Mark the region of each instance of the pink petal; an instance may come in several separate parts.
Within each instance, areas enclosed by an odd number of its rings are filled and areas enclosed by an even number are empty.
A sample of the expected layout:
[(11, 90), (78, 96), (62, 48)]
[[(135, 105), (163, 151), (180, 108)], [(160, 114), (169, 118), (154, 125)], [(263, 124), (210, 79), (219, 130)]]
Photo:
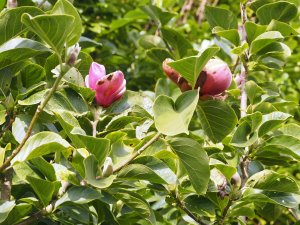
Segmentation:
[(106, 71), (104, 66), (95, 62), (93, 62), (90, 67), (89, 74), (89, 87), (93, 90), (97, 89), (96, 88), (96, 85), (98, 81), (99, 80), (106, 76)]
[(122, 72), (121, 71), (117, 71), (113, 73), (105, 76), (105, 77), (100, 80), (98, 80), (96, 87), (96, 100), (97, 104), (107, 107), (117, 100), (122, 96), (126, 89), (126, 81)]

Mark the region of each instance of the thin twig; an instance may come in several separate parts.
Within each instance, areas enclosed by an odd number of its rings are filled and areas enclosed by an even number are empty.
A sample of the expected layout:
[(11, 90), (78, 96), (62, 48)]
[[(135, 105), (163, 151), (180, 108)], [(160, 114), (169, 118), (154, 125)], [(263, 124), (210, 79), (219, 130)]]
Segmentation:
[(144, 151), (160, 137), (161, 133), (158, 133), (154, 136), (144, 145), (129, 158), (129, 159), (119, 166), (115, 168), (114, 167), (113, 173), (120, 171), (121, 169), (127, 165), (138, 156)]
[(0, 139), (6, 131), (11, 128), (12, 125), (15, 120), (16, 116), (16, 112), (14, 112), (12, 117), (10, 118), (8, 123), (0, 132)]
[(48, 0), (44, 0), (40, 3), (39, 3), (37, 7), (39, 8), (43, 8), (42, 7), (47, 1)]
[(53, 86), (44, 99), (37, 108), (37, 109), (33, 117), (25, 135), (21, 143), (20, 144), (5, 161), (1, 167), (0, 168), (0, 172), (3, 172), (6, 168), (10, 166), (10, 163), (13, 159), (21, 150), (24, 145), (29, 138), (32, 132), (34, 126), (43, 110), (57, 89), (61, 80), (65, 73), (62, 69), (62, 63), (60, 63), (61, 65), (61, 72), (59, 76), (57, 77)]
[(226, 206), (223, 211), (222, 216), (218, 223), (219, 225), (223, 225), (225, 221), (228, 211), (231, 206), (233, 201), (230, 199), (229, 200)]
[(12, 179), (13, 171), (14, 170), (10, 169), (6, 171), (5, 172), (1, 180), (1, 200), (8, 201), (10, 200), (12, 184)]
[(170, 196), (174, 199), (178, 207), (182, 210), (191, 218), (196, 222), (201, 225), (206, 225), (206, 223), (204, 223), (204, 222), (199, 219), (201, 218), (199, 218), (187, 209), (185, 205), (178, 197), (175, 193), (170, 192)]
[(197, 10), (196, 14), (198, 18), (198, 23), (200, 26), (204, 17), (205, 7), (205, 6), (207, 2), (207, 0), (201, 0), (200, 4)]
[(186, 21), (190, 11), (192, 8), (194, 1), (195, 0), (186, 0), (181, 10), (180, 14), (182, 15), (179, 21), (178, 20), (179, 24), (184, 24)]

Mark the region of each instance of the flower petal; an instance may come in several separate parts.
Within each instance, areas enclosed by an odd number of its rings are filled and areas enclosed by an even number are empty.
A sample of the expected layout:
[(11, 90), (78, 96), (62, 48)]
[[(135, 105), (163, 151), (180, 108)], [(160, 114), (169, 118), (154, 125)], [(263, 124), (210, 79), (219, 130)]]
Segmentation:
[(89, 87), (94, 90), (96, 89), (96, 85), (98, 81), (99, 80), (106, 76), (106, 71), (104, 66), (95, 62), (94, 61), (91, 65), (89, 72)]
[(113, 73), (105, 76), (105, 77), (100, 80), (98, 80), (96, 87), (96, 102), (101, 105), (105, 107), (107, 107), (122, 96), (126, 89), (126, 81), (122, 72), (121, 71), (117, 71)]

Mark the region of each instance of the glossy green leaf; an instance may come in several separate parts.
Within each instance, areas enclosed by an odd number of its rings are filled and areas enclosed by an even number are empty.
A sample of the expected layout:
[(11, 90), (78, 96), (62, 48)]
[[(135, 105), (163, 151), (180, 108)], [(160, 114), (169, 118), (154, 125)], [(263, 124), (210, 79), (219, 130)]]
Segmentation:
[[(8, 216), (3, 223), (4, 224), (16, 224), (18, 223), (25, 217), (30, 213), (33, 207), (31, 204), (25, 203), (19, 203), (12, 209)], [(1, 218), (1, 214), (0, 216)]]
[(203, 101), (199, 102), (197, 109), (198, 118), (199, 118), (203, 129), (208, 137), (215, 143), (222, 141), (235, 127), (237, 123), (237, 116), (233, 110), (226, 102), (209, 100), (210, 101)]
[(186, 138), (173, 138), (168, 142), (173, 151), (177, 154), (188, 174), (192, 185), (198, 194), (202, 194), (206, 193), (210, 176), (209, 161), (208, 157), (205, 151), (201, 145), (197, 142), (192, 139)]
[(176, 29), (169, 28), (163, 27), (165, 28), (161, 28), (161, 33), (163, 38), (173, 49), (175, 58), (178, 59), (182, 58), (187, 55), (188, 51), (189, 50), (193, 50), (193, 47), (189, 41), (180, 33), (175, 30)]
[(179, 96), (175, 102), (170, 97), (166, 96), (160, 96), (155, 100), (153, 108), (155, 125), (159, 132), (163, 133), (163, 134), (172, 136), (177, 134), (184, 133), (188, 134), (189, 132), (188, 127), (198, 102), (198, 90), (194, 90), (192, 91), (188, 91)]
[(159, 25), (163, 26), (169, 22), (176, 14), (166, 11), (164, 11), (160, 8), (154, 5), (145, 5), (140, 8), (146, 13)]
[(204, 67), (209, 60), (219, 51), (219, 47), (210, 47), (203, 51), (200, 55), (197, 56), (193, 56), (185, 58), (172, 62), (171, 62), (167, 64), (181, 74), (182, 78), (183, 77), (194, 87), (201, 72)]
[(216, 7), (206, 6), (205, 11), (205, 15), (209, 24), (211, 28), (213, 28), (217, 26), (221, 27), (226, 30), (233, 29), (237, 29), (237, 24), (238, 26), (237, 19), (234, 13), (226, 9)]
[(20, 153), (13, 159), (12, 164), (19, 162), (25, 161), (44, 155), (55, 152), (60, 152), (66, 150), (71, 147), (69, 143), (63, 139), (58, 134), (51, 132), (47, 131), (43, 131), (34, 135), (29, 138), (23, 147)]
[(259, 137), (263, 136), (264, 135), (270, 131), (273, 130), (282, 124), (288, 119), (292, 116), (291, 115), (286, 113), (280, 112), (272, 112), (272, 113), (264, 115), (263, 118), (262, 124), (259, 128), (258, 133)]
[(277, 1), (273, 3), (266, 4), (259, 8), (256, 12), (258, 18), (261, 24), (269, 24), (272, 20), (273, 19), (284, 22), (288, 22), (294, 18), (297, 14), (298, 10), (296, 6), (292, 3), (285, 1)]
[(72, 27), (72, 29), (68, 35), (67, 40), (67, 46), (71, 46), (77, 43), (78, 42), (82, 32), (82, 24), (80, 16), (76, 9), (69, 1), (65, 0), (60, 0), (56, 2), (56, 3), (53, 7), (51, 13), (51, 14), (58, 15), (69, 15), (73, 17), (74, 17), (74, 22), (68, 26)]
[(76, 187), (72, 187), (69, 189), (67, 191), (64, 195), (55, 202), (55, 209), (63, 204), (70, 202), (77, 204), (85, 204), (95, 200), (95, 199), (99, 199), (102, 195), (101, 193), (89, 187), (85, 187), (75, 186)]
[(286, 37), (289, 36), (294, 36), (299, 34), (299, 32), (298, 32), (288, 24), (283, 22), (278, 21), (273, 19), (269, 25), (267, 27), (267, 31), (279, 31), (282, 35)]
[(20, 38), (14, 38), (16, 39), (12, 39), (0, 46), (0, 69), (4, 68), (17, 63), (18, 62), (26, 60), (29, 58), (33, 57), (46, 52), (51, 51), (39, 42), (28, 39)]
[(121, 178), (133, 179), (142, 180), (147, 180), (153, 183), (164, 184), (166, 184), (166, 181), (163, 179), (161, 177), (148, 167), (144, 165), (140, 164), (130, 164), (122, 169), (118, 174), (118, 177)]
[(47, 206), (51, 200), (55, 189), (55, 185), (51, 182), (46, 180), (35, 178), (36, 177), (27, 176), (26, 179), (29, 183), (39, 198), (42, 202), (44, 206)]
[[(15, 119), (15, 120), (12, 125), (12, 133), (14, 137), (18, 143), (21, 143), (26, 134), (28, 127), (32, 119), (32, 117), (28, 115), (23, 114), (19, 114)], [(42, 130), (41, 129), (38, 123), (36, 123), (33, 128), (32, 133), (33, 134), (37, 133)]]
[(269, 31), (263, 33), (257, 37), (253, 41), (250, 47), (250, 53), (253, 54), (257, 53), (265, 47), (273, 42), (279, 41), (283, 40), (283, 37), (280, 32), (276, 31)]
[(68, 36), (73, 28), (69, 25), (74, 23), (74, 16), (64, 15), (42, 15), (34, 17), (26, 13), (22, 15), (22, 21), (31, 31), (35, 33), (43, 40), (58, 54), (60, 54), (66, 42)]
[(155, 62), (159, 64), (160, 64), (167, 58), (172, 58), (172, 56), (167, 50), (160, 48), (152, 48), (146, 51), (147, 56)]
[(268, 26), (262, 25), (260, 25), (250, 21), (247, 21), (245, 24), (245, 29), (247, 34), (247, 38), (250, 44), (255, 38), (256, 38), (260, 35), (266, 31), (267, 27)]
[(42, 157), (38, 157), (30, 160), (31, 164), (32, 164), (50, 181), (56, 181), (56, 176), (55, 171), (53, 165), (48, 162)]
[[(164, 162), (164, 159), (162, 151), (158, 151), (160, 152), (157, 155), (153, 156), (141, 156), (137, 158), (132, 162), (134, 163), (138, 163), (144, 165), (152, 170), (169, 184), (176, 184), (177, 180), (177, 178), (175, 174), (171, 169), (167, 163), (168, 162)], [(159, 141), (157, 141), (150, 147), (145, 151), (145, 154), (151, 154), (151, 147), (152, 147), (153, 152), (156, 149), (161, 149), (163, 144), (159, 144)], [(173, 157), (174, 160), (176, 157), (172, 152), (168, 151), (167, 154), (166, 158), (169, 159)], [(164, 142), (163, 143), (164, 148), (167, 148)], [(161, 157), (161, 159), (155, 158), (157, 157)], [(157, 144), (157, 146), (154, 145)]]
[(96, 178), (98, 170), (99, 172), (98, 162), (95, 156), (94, 155), (90, 155), (84, 160), (85, 172), (85, 178), (88, 184), (101, 189), (109, 187), (113, 182), (116, 177), (116, 175), (112, 175), (108, 177), (97, 179)]
[(136, 193), (134, 192), (122, 189), (117, 189), (113, 194), (116, 198), (122, 200), (126, 205), (137, 213), (138, 213), (141, 218), (151, 224), (156, 224), (156, 219), (154, 213), (149, 204), (145, 199)]
[(233, 45), (238, 46), (240, 42), (240, 37), (237, 29), (234, 29), (226, 30), (221, 27), (217, 26), (213, 28), (212, 33), (216, 34), (217, 35), (226, 39), (232, 43)]
[(285, 175), (276, 173), (276, 172), (269, 170), (264, 170), (258, 173), (257, 173), (250, 177), (246, 184), (247, 187), (250, 187), (267, 191), (282, 192), (299, 193), (299, 188), (297, 184), (294, 180), (290, 178)]
[(43, 14), (43, 11), (36, 7), (26, 6), (22, 6), (24, 7), (19, 7), (5, 11), (1, 16), (0, 21), (0, 34), (1, 32), (0, 39), (0, 45), (9, 40), (19, 35), (25, 31), (26, 30), (24, 25), (21, 21), (21, 17), (23, 13), (28, 13), (33, 16), (35, 16)]
[(2, 223), (8, 216), (11, 211), (15, 206), (15, 201), (1, 201), (0, 204), (0, 223)]
[(144, 49), (159, 48), (164, 48), (166, 47), (163, 41), (159, 36), (151, 35), (145, 35), (140, 38), (138, 42), (140, 46), (144, 48)]
[(191, 195), (187, 197), (183, 200), (185, 206), (190, 212), (195, 213), (200, 216), (207, 216), (209, 217), (214, 215), (215, 211), (215, 205), (208, 199), (206, 197), (194, 195)]

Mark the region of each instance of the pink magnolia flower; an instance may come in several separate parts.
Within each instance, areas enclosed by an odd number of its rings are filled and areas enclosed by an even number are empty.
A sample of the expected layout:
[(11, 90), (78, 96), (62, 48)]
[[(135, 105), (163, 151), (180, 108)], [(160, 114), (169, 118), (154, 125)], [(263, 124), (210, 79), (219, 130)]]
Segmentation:
[(124, 74), (120, 71), (116, 71), (110, 74), (106, 75), (106, 71), (104, 66), (95, 62), (94, 61), (91, 65), (89, 72), (89, 75), (86, 76), (85, 81), (86, 86), (96, 91), (96, 103), (104, 107), (108, 107), (109, 106), (114, 102), (122, 97), (126, 90), (126, 81), (124, 77)]

